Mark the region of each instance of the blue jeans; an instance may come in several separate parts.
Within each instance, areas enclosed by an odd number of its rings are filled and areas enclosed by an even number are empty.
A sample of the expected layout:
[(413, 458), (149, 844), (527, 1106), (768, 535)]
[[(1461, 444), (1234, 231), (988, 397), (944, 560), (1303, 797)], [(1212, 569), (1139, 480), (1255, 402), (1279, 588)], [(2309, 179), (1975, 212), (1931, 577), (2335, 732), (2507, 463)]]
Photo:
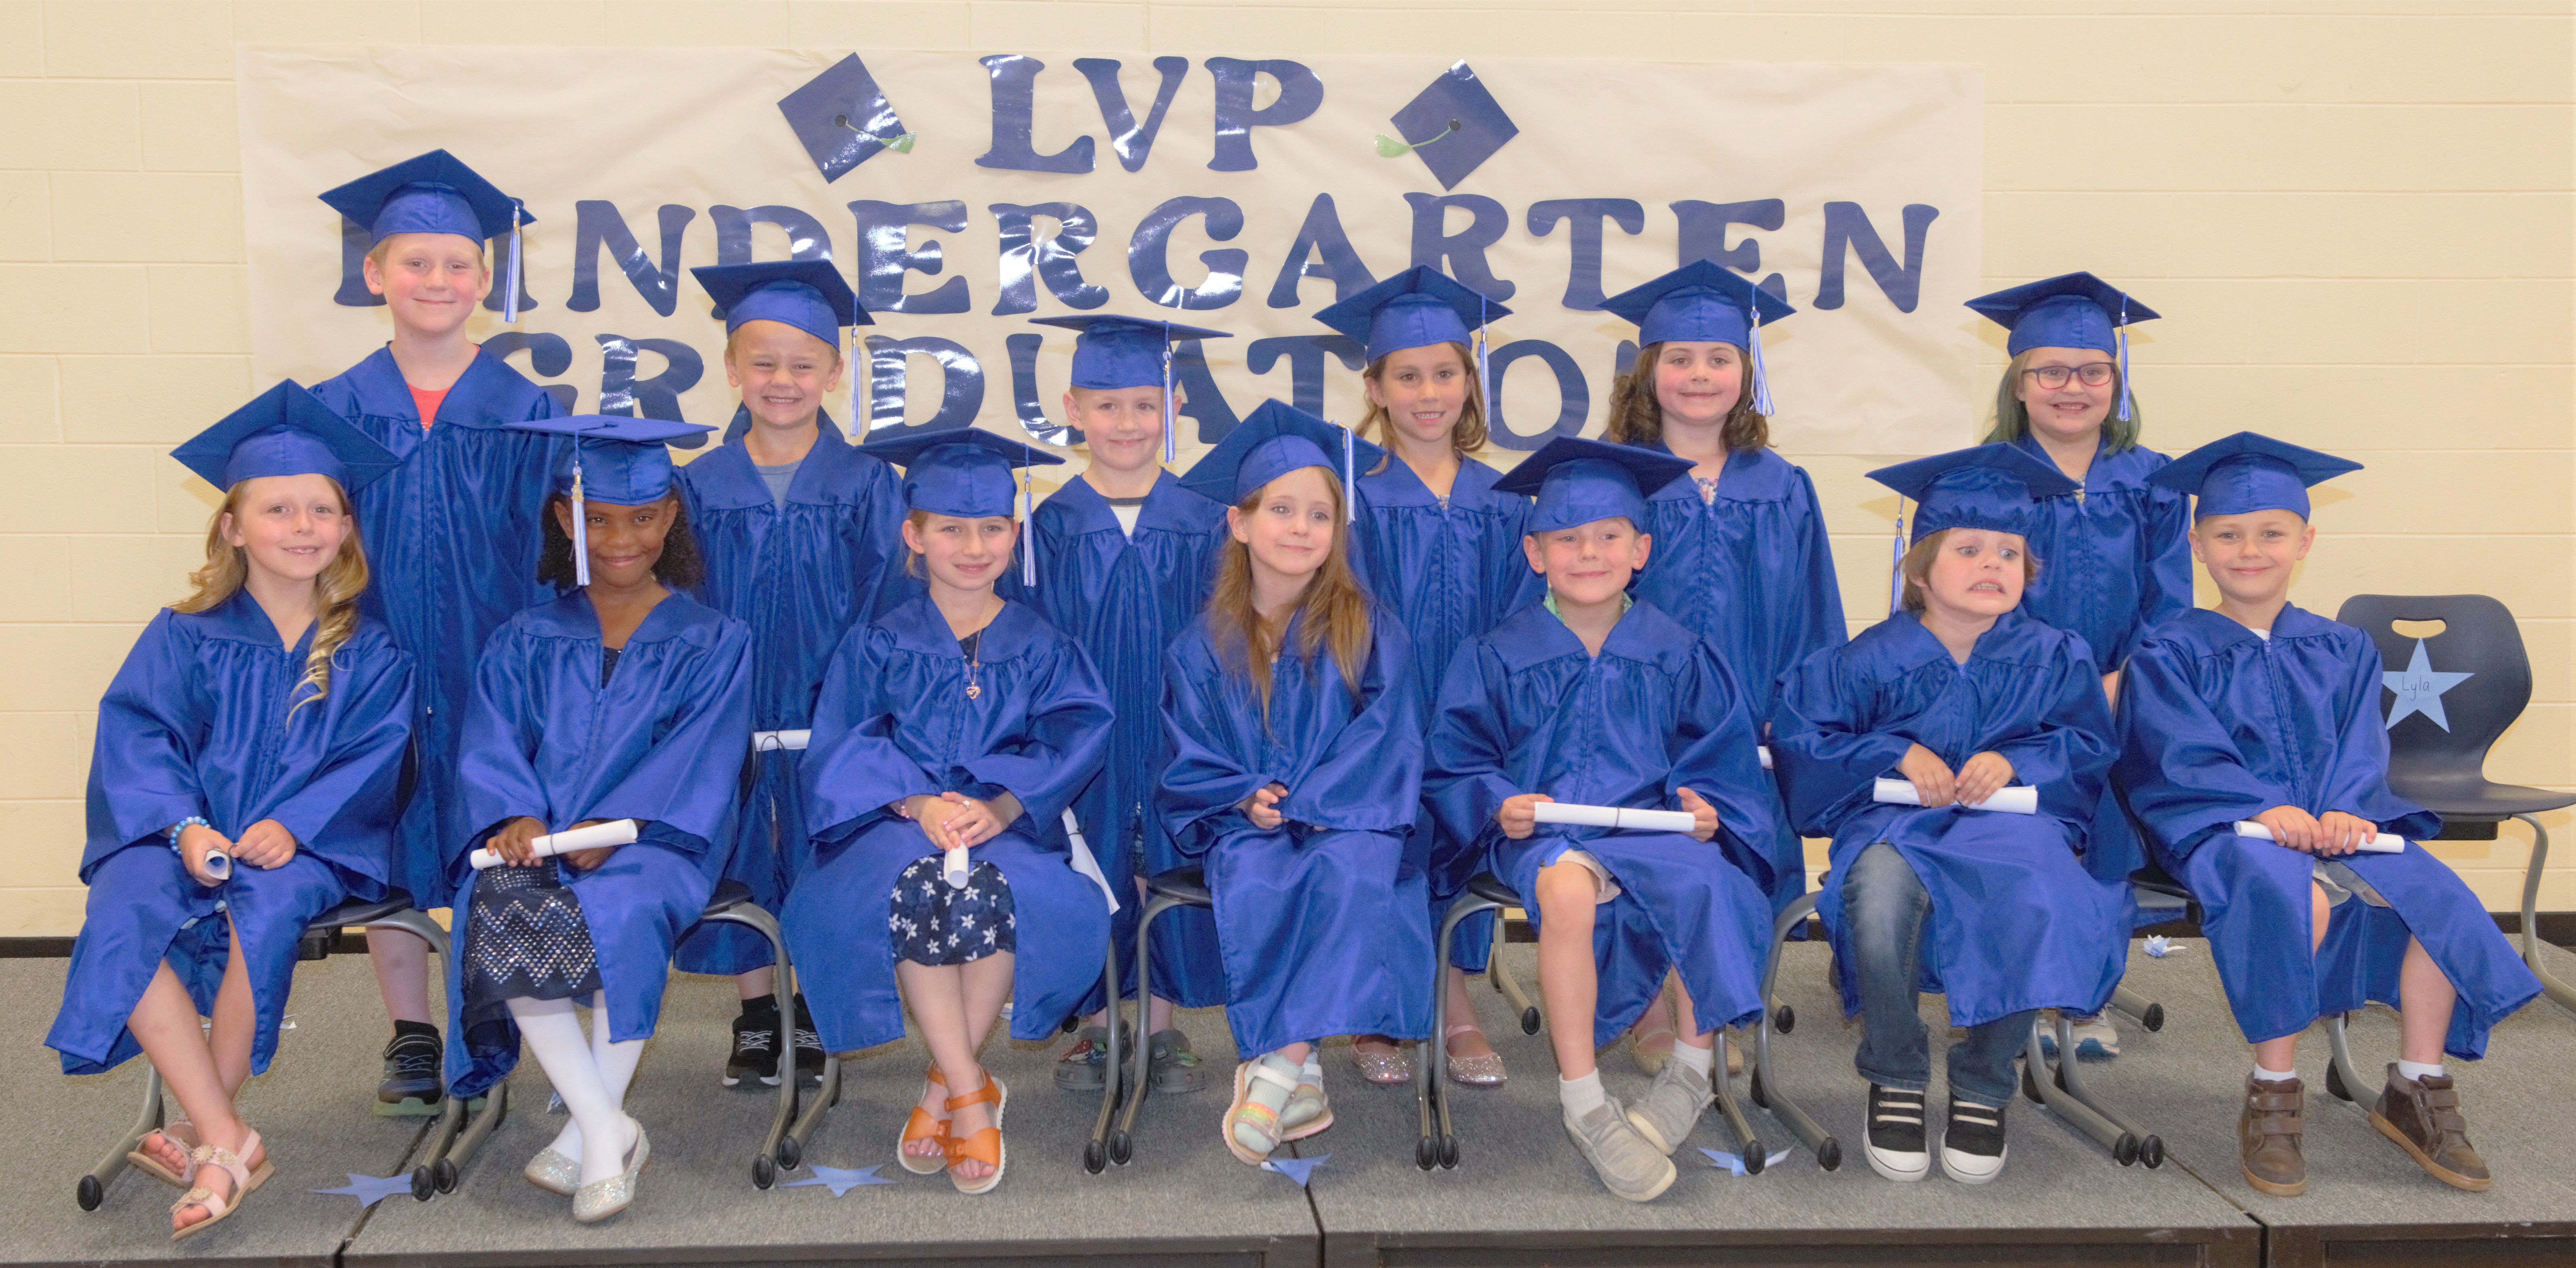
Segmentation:
[[(1921, 939), (1931, 900), (1919, 877), (1895, 846), (1882, 842), (1869, 845), (1853, 859), (1843, 880), (1843, 910), (1865, 1032), (1855, 1060), (1858, 1071), (1870, 1082), (1896, 1090), (1926, 1091), (1929, 1078), (1928, 1031), (1917, 1010)], [(1967, 1040), (1948, 1049), (1948, 1087), (1952, 1097), (1991, 1108), (2006, 1107), (2017, 1088), (2013, 1059), (2023, 1051), (2036, 1014), (2031, 1010), (1968, 1028)]]

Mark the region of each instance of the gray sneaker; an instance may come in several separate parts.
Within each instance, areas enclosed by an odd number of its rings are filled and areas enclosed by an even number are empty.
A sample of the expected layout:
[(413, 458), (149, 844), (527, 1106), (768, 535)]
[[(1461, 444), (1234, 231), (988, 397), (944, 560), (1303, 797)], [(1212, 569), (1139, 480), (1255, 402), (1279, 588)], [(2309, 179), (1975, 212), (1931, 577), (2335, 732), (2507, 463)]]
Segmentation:
[(1637, 1132), (1615, 1098), (1610, 1098), (1578, 1119), (1566, 1119), (1566, 1127), (1581, 1153), (1613, 1196), (1641, 1204), (1659, 1196), (1674, 1182), (1677, 1173), (1673, 1163)]
[(1643, 1139), (1668, 1157), (1677, 1151), (1692, 1130), (1702, 1113), (1713, 1102), (1713, 1090), (1709, 1079), (1676, 1058), (1666, 1063), (1643, 1098), (1627, 1108), (1625, 1117)]

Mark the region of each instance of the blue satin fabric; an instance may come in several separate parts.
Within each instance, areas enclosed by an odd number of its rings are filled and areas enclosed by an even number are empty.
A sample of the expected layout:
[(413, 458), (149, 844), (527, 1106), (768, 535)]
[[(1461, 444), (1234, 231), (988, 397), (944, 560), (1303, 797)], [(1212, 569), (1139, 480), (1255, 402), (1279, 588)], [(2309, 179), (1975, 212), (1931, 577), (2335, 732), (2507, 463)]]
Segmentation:
[[(1304, 616), (1293, 617), (1283, 637), (1266, 722), (1237, 650), (1221, 654), (1204, 617), (1169, 651), (1161, 718), (1174, 749), (1155, 805), (1180, 855), (1202, 862), (1213, 901), (1222, 979), (1195, 963), (1174, 983), (1173, 995), (1186, 1007), (1224, 1003), (1239, 1052), (1260, 1053), (1332, 1035), (1369, 1033), (1414, 1040), (1429, 1034), (1432, 958), (1424, 877), (1405, 866), (1407, 837), (1419, 812), (1423, 746), (1420, 696), (1411, 683), (1406, 637), (1382, 609), (1372, 613), (1374, 638), (1356, 691), (1324, 647), (1309, 662), (1297, 653)], [(1287, 822), (1275, 830), (1258, 829), (1238, 807), (1252, 793), (1275, 782), (1288, 790), (1277, 807)]]
[[(1463, 458), (1445, 508), (1402, 459), (1390, 453), (1381, 470), (1358, 478), (1363, 508), (1354, 556), (1377, 598), (1405, 627), (1413, 659), (1411, 673), (1429, 721), (1451, 661), (1468, 640), (1487, 631), (1511, 613), (1544, 597), (1544, 580), (1529, 567), (1522, 544), (1532, 504), (1529, 498), (1493, 489), (1501, 475), (1482, 462)], [(1433, 929), (1485, 860), (1473, 842), (1441, 834), (1431, 807), (1426, 802), (1410, 841), (1409, 864), (1425, 871), (1430, 892), (1429, 921)], [(1481, 972), (1489, 957), (1495, 920), (1487, 914), (1459, 926), (1452, 939), (1451, 964)]]
[(381, 348), (341, 375), (312, 387), (314, 395), (405, 461), (400, 468), (355, 493), (357, 520), (372, 574), (361, 605), (415, 661), (418, 714), (412, 724), (418, 747), (417, 790), (397, 830), (388, 882), (407, 890), (423, 910), (449, 905), (453, 896), (444, 863), (455, 844), (479, 827), (462, 817), (457, 763), (475, 680), (476, 658), (494, 631), (520, 609), (556, 596), (534, 576), (543, 542), (542, 519), (561, 438), (505, 429), (504, 423), (559, 416), (552, 397), (496, 357), (480, 351), (441, 401), (434, 426), (426, 430), (390, 350)]
[[(244, 592), (207, 611), (188, 615), (164, 609), (148, 624), (102, 698), (87, 795), (88, 832), (79, 871), (89, 890), (85, 921), (71, 958), (62, 1008), (47, 1038), (69, 1074), (111, 1069), (140, 1051), (125, 1023), (161, 963), (169, 962), (203, 1011), (209, 1011), (230, 950), (223, 909), (241, 938), (258, 1017), (252, 1070), (264, 1071), (274, 1047), (304, 922), (349, 896), (380, 897), (413, 705), (411, 663), (379, 626), (364, 620), (334, 655), (329, 694), (317, 700), (300, 687), (313, 630), (288, 649), (259, 605)], [(295, 858), (275, 870), (239, 864), (231, 881), (209, 889), (188, 877), (162, 830), (192, 815), (232, 838), (262, 819), (277, 820), (298, 842)]]
[[(1114, 884), (1179, 865), (1160, 820), (1145, 811), (1167, 754), (1159, 717), (1165, 651), (1204, 609), (1227, 536), (1224, 505), (1188, 491), (1167, 471), (1159, 475), (1139, 512), (1133, 538), (1124, 533), (1109, 503), (1086, 480), (1073, 479), (1037, 507), (1029, 547), (1037, 552), (1037, 588), (1023, 593), (1016, 568), (1002, 586), (1006, 594), (1023, 599), (1084, 650), (1104, 683), (1116, 714), (1102, 768), (1073, 800), (1075, 814), (1104, 875)], [(1213, 922), (1205, 911), (1184, 907), (1158, 917), (1155, 976), (1168, 982), (1192, 956), (1212, 965), (1217, 955)], [(1133, 952), (1142, 902), (1123, 901), (1112, 919), (1112, 939), (1119, 952), (1123, 992), (1134, 992)], [(1106, 1006), (1096, 989), (1081, 1007), (1087, 1013)]]
[[(2113, 757), (2111, 721), (2096, 669), (2081, 640), (2010, 611), (1978, 640), (1967, 664), (1958, 664), (1912, 613), (1900, 611), (1841, 648), (1815, 654), (1784, 679), (1771, 743), (1780, 781), (1800, 832), (1834, 838), (1818, 911), (1836, 947), (1837, 980), (1848, 1015), (1859, 1007), (1840, 901), (1844, 870), (1863, 848), (1883, 840), (1896, 848), (1920, 877), (1933, 903), (1924, 933), (1922, 990), (1946, 992), (1953, 1025), (1975, 1025), (2035, 1007), (2098, 1012), (2124, 970), (2131, 908), (2126, 885), (2093, 880), (2077, 857)], [(2038, 814), (1881, 804), (1871, 800), (1876, 777), (1899, 777), (1898, 763), (1919, 742), (1956, 771), (1974, 753), (1993, 750), (2013, 765), (2012, 782), (2038, 788)]]
[[(2397, 796), (2386, 784), (2388, 745), (2381, 717), (2382, 660), (2362, 632), (2291, 606), (2279, 613), (2268, 641), (2216, 611), (2190, 610), (2147, 631), (2131, 658), (2120, 696), (2121, 756), (2114, 775), (2144, 826), (2157, 862), (2201, 899), (2217, 969), (2240, 1027), (2251, 1042), (2296, 1034), (2322, 1015), (2352, 1011), (2370, 999), (2397, 1006), (2398, 972), (2410, 936), (2417, 938), (2460, 993), (2444, 1046), (2454, 1057), (2482, 1057), (2490, 1028), (2537, 995), (2540, 986), (2457, 873), (2414, 842), (2440, 830), (2437, 816)], [(2312, 857), (2279, 844), (2235, 835), (2229, 825), (2283, 805), (2352, 814), (2410, 841), (2400, 855), (2358, 853), (2341, 859), (2390, 902), (2384, 910), (2353, 899), (2334, 908), (2324, 946), (2312, 954)]]
[[(1536, 875), (1572, 847), (1590, 852), (1617, 878), (1622, 893), (1594, 914), (1600, 990), (1594, 1023), (1596, 1044), (1607, 1045), (1641, 1015), (1670, 969), (1677, 966), (1703, 1025), (1733, 1024), (1757, 1016), (1772, 919), (1764, 889), (1772, 864), (1765, 848), (1777, 830), (1777, 798), (1758, 762), (1753, 721), (1717, 649), (1647, 603), (1637, 603), (1621, 618), (1595, 659), (1559, 618), (1533, 603), (1467, 645), (1449, 673), (1431, 730), (1423, 787), (1447, 835), (1473, 843), (1478, 857), (1515, 887), (1536, 926)], [(1718, 814), (1719, 837), (1707, 843), (1682, 835), (1548, 824), (1520, 842), (1504, 838), (1494, 818), (1506, 798), (1536, 792), (1566, 803), (1678, 810), (1683, 787), (1705, 798)]]
[[(2103, 672), (2124, 667), (2140, 635), (2152, 624), (2190, 609), (2193, 595), (2188, 536), (2189, 499), (2148, 482), (2170, 459), (2140, 446), (2114, 452), (2105, 440), (2084, 477), (2082, 494), (2039, 499), (2038, 528), (2025, 539), (2041, 568), (2022, 599), (2021, 612), (2080, 637)], [(2086, 865), (2097, 880), (2122, 881), (2146, 861), (2133, 826), (2107, 789), (2092, 821)], [(2035, 438), (2026, 437), (2018, 444), (2042, 461), (2055, 465)]]
[[(674, 944), (700, 918), (725, 858), (711, 843), (728, 839), (734, 827), (743, 737), (749, 728), (753, 674), (750, 628), (675, 592), (661, 601), (629, 637), (605, 686), (601, 681), (603, 638), (588, 596), (579, 590), (517, 615), (494, 635), (481, 657), (460, 770), (462, 814), (475, 826), (448, 858), (459, 912), (470, 905), (474, 876), (466, 855), (509, 819), (533, 816), (554, 832), (586, 820), (632, 818), (646, 824), (642, 837), (589, 872), (563, 865), (596, 947), (613, 1042), (645, 1038), (654, 1032)], [(502, 1041), (467, 1043), (461, 945), (447, 966), (447, 1069), (452, 1092), (471, 1097), (507, 1075), (518, 1059), (515, 1026)]]
[(1018, 921), (1011, 1034), (1021, 1040), (1045, 1040), (1097, 983), (1106, 948), (1109, 918), (1098, 887), (1070, 867), (1060, 815), (1101, 766), (1114, 720), (1108, 697), (1081, 648), (1023, 603), (1007, 603), (981, 634), (975, 698), (966, 697), (965, 656), (942, 615), (924, 596), (906, 602), (842, 640), (824, 680), (800, 784), (811, 833), (781, 920), (817, 1028), (827, 1050), (846, 1051), (894, 1041), (905, 1033), (888, 927), (890, 890), (904, 867), (937, 851), (922, 831), (891, 808), (908, 796), (957, 792), (983, 800), (1007, 791), (1019, 799), (1025, 814), (995, 838), (972, 848), (975, 861), (996, 863), (1011, 889)]
[[(753, 663), (751, 728), (756, 731), (808, 729), (830, 655), (848, 632), (919, 589), (902, 571), (904, 509), (892, 468), (850, 445), (827, 413), (818, 416), (818, 437), (790, 483), (785, 506), (780, 508), (738, 437), (678, 470), (678, 480), (706, 576), (693, 597), (751, 627)], [(785, 865), (808, 837), (797, 780), (802, 753), (773, 749), (756, 758), (759, 768), (733, 837), (718, 846), (726, 858), (723, 877), (745, 883), (759, 906), (777, 913), (791, 879)], [(679, 947), (677, 962), (682, 971), (730, 975), (770, 965), (774, 957), (767, 938), (738, 924), (712, 924), (692, 932)]]
[[(1757, 729), (1771, 725), (1778, 680), (1804, 657), (1845, 643), (1847, 634), (1830, 547), (1811, 479), (1806, 472), (1767, 448), (1729, 454), (1713, 502), (1703, 505), (1695, 479), (1678, 479), (1649, 498), (1649, 523), (1639, 526), (1653, 536), (1649, 562), (1630, 587), (1635, 598), (1653, 604), (1686, 628), (1713, 643), (1735, 677)], [(1779, 826), (1766, 849), (1772, 861), (1769, 896), (1776, 911), (1805, 892), (1804, 848), (1782, 811), (1771, 817)]]

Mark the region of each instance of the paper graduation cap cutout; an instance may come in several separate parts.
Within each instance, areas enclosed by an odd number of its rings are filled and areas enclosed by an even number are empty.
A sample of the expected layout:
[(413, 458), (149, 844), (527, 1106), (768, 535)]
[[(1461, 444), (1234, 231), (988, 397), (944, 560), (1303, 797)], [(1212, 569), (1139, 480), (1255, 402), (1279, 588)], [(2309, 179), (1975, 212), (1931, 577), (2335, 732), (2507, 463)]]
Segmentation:
[(2363, 468), (2361, 464), (2250, 432), (2241, 432), (2192, 450), (2151, 475), (2150, 482), (2198, 499), (2193, 517), (2242, 514), (2269, 509), (2289, 510), (2304, 519), (2310, 516), (2309, 486)]

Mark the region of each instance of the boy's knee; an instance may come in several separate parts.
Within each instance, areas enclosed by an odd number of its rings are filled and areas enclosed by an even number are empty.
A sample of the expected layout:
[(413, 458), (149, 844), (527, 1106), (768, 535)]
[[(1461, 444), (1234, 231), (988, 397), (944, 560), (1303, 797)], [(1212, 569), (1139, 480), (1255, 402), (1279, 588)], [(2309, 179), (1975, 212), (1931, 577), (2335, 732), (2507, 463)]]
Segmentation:
[(1588, 922), (1599, 892), (1597, 879), (1589, 869), (1578, 863), (1567, 861), (1542, 867), (1537, 876), (1535, 898), (1546, 920), (1578, 919)]

